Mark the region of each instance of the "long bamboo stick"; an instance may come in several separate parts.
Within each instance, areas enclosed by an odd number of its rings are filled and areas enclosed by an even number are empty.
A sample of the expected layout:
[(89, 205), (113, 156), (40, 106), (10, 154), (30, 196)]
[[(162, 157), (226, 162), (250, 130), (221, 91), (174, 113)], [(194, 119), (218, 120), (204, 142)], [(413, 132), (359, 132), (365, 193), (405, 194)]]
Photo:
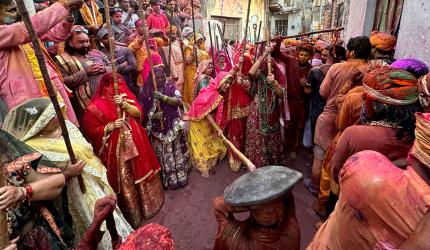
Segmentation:
[(208, 26), (209, 34), (211, 49), (212, 53), (211, 58), (212, 56), (212, 62), (214, 68), (215, 66), (215, 49), (213, 45), (212, 32), (212, 30), (210, 21), (208, 21)]
[[(299, 37), (308, 36), (310, 35), (323, 33), (336, 32), (343, 30), (344, 30), (344, 27), (340, 27), (332, 29), (327, 29), (310, 32), (294, 35), (277, 37), (270, 40), (272, 41), (276, 41), (282, 39), (282, 40), (284, 39), (295, 38)], [(265, 43), (268, 41), (259, 41), (255, 44), (260, 44)]]
[[(71, 161), (74, 165), (77, 161), (71, 143), (68, 131), (66, 126), (65, 119), (61, 110), (57, 96), (56, 90), (54, 88), (50, 78), (43, 53), (41, 47), (39, 40), (36, 34), (28, 12), (24, 3), (23, 0), (16, 0), (17, 8), (28, 31), (33, 47), (42, 75), (45, 84), (51, 101), (54, 107), (60, 126), (65, 143), (67, 151), (69, 155)], [(82, 193), (86, 192), (85, 186), (81, 175), (79, 175), (78, 178), (79, 183)]]
[(168, 59), (169, 75), (171, 78), (171, 61), (172, 45), (172, 34), (173, 36), (172, 27), (173, 18), (174, 12), (172, 8), (171, 11), (171, 17), (169, 31), (169, 47), (168, 54), (169, 58)]
[(234, 144), (227, 139), (224, 135), (222, 130), (221, 129), (217, 124), (211, 114), (207, 114), (206, 118), (212, 126), (218, 133), (219, 135), (222, 139), (232, 150), (242, 161), (252, 173), (256, 168), (254, 164), (242, 153), (236, 148)]
[[(154, 71), (154, 67), (152, 59), (152, 52), (149, 46), (149, 41), (147, 28), (146, 21), (146, 16), (144, 13), (142, 1), (144, 0), (138, 0), (139, 12), (140, 19), (142, 20), (142, 24), (144, 32), (144, 36), (145, 48), (146, 48), (148, 61), (150, 65), (150, 69), (151, 79), (152, 79), (154, 92), (159, 90), (158, 89), (155, 73)], [(160, 102), (154, 98), (154, 105), (156, 105), (158, 110), (161, 111)], [(163, 121), (161, 118), (160, 123), (160, 127), (163, 128), (164, 126)]]
[[(243, 44), (242, 48), (241, 57), (244, 57), (245, 52), (246, 48), (247, 40), (248, 31), (249, 19), (250, 12), (251, 0), (248, 0), (247, 17), (246, 16), (245, 32), (243, 40)], [(242, 72), (243, 64), (244, 63), (240, 62), (240, 69), (239, 76)]]
[[(195, 21), (194, 6), (194, 0), (191, 0), (192, 16), (193, 31), (194, 41), (194, 48), (196, 48), (197, 50), (196, 31)], [(195, 54), (195, 58), (196, 68), (198, 68), (198, 58), (197, 51), (195, 50), (193, 50)]]
[[(6, 248), (9, 244), (9, 234), (8, 230), (7, 217), (6, 210), (2, 210), (4, 211), (0, 211), (0, 249), (2, 249)], [(2, 170), (0, 173), (0, 187), (6, 186), (5, 178), (3, 170), (2, 162), (0, 160), (0, 170)]]

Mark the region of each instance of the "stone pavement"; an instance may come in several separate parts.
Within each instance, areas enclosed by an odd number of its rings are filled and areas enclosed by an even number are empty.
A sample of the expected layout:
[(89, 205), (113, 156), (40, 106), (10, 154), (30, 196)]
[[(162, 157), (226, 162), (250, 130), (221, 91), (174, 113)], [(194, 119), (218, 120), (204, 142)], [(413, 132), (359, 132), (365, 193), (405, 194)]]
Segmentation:
[[(222, 195), (225, 188), (237, 178), (246, 172), (243, 170), (237, 174), (233, 172), (228, 168), (228, 163), (225, 159), (216, 166), (215, 171), (210, 178), (204, 178), (194, 169), (191, 174), (188, 185), (184, 189), (166, 191), (166, 196), (165, 203), (159, 214), (147, 221), (147, 223), (158, 223), (167, 226), (172, 233), (176, 248), (179, 250), (201, 250), (212, 249), (217, 230), (217, 224), (211, 209), (212, 201), (214, 197)], [(300, 227), (301, 233), (301, 249), (304, 249), (313, 237), (315, 230), (313, 224), (317, 221), (317, 217), (313, 211), (311, 206), (314, 199), (309, 192), (306, 191), (301, 182), (294, 189), (296, 212)], [(289, 167), (297, 170), (303, 172), (305, 176), (309, 176), (310, 167), (305, 167), (305, 162), (312, 162), (301, 152), (296, 161), (287, 163)], [(245, 213), (239, 217), (247, 218), (247, 214)]]

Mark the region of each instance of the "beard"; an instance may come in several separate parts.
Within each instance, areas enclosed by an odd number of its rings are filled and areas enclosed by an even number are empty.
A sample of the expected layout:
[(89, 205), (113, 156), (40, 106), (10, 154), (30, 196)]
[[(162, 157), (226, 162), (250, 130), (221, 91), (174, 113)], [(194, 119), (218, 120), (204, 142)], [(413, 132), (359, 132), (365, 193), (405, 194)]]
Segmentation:
[(71, 47), (73, 53), (79, 54), (80, 55), (84, 55), (88, 54), (88, 53), (90, 50), (90, 48), (88, 47), (77, 48)]

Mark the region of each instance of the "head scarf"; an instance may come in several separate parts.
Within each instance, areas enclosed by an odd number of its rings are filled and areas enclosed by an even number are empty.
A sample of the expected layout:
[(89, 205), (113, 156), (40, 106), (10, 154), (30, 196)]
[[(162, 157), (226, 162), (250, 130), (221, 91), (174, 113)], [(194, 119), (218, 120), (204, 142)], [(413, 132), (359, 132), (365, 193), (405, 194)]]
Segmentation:
[(317, 50), (321, 52), (325, 49), (331, 44), (323, 40), (318, 40), (315, 45), (316, 50)]
[(410, 58), (405, 58), (407, 59), (401, 59), (396, 61), (390, 65), (390, 67), (400, 69), (402, 69), (409, 72), (418, 78), (428, 73), (429, 73), (429, 69), (427, 65), (423, 62), (419, 60)]
[(199, 121), (214, 110), (217, 109), (216, 119), (215, 119), (218, 124), (220, 124), (222, 115), (222, 109), (223, 111), (222, 104), (223, 98), (218, 91), (220, 85), (229, 78), (233, 77), (226, 72), (220, 72), (215, 79), (212, 80), (208, 87), (202, 89), (199, 94), (195, 99), (192, 104), (189, 111), (184, 115), (184, 120)]
[(417, 79), (413, 75), (406, 71), (389, 67), (379, 67), (369, 72), (363, 77), (364, 95), (367, 100), (371, 100), (391, 105), (401, 106), (404, 105), (409, 105), (415, 103), (418, 99)]
[[(3, 129), (22, 141), (25, 141), (36, 135), (54, 118), (56, 114), (53, 106), (49, 98), (35, 98), (29, 100), (13, 109), (6, 115), (5, 120), (3, 125)], [(60, 106), (62, 109), (63, 114), (65, 114), (66, 107), (64, 103), (60, 103)]]
[(210, 63), (211, 65), (212, 63), (212, 61), (210, 60), (206, 60), (199, 62), (198, 68), (196, 73), (195, 82), (196, 86), (197, 84), (197, 79), (199, 79), (203, 74), (204, 76), (205, 72), (207, 69)]
[(140, 27), (143, 23), (144, 22), (140, 19), (139, 19), (134, 22), (136, 23), (134, 23), (136, 28)]
[(370, 39), (371, 45), (375, 47), (380, 50), (390, 52), (388, 51), (392, 51), (395, 49), (396, 41), (396, 37), (382, 32), (373, 31), (371, 34)]
[[(142, 78), (144, 83), (146, 82), (150, 74), (150, 64), (148, 58), (147, 58), (144, 63), (142, 73)], [(161, 56), (157, 53), (159, 52), (152, 51), (151, 55), (153, 66), (159, 66), (163, 65), (164, 67), (163, 62)]]
[(430, 149), (430, 113), (416, 113), (415, 141), (411, 151), (411, 154), (422, 163), (428, 167), (430, 167), (430, 153), (429, 155)]
[[(216, 57), (216, 62), (215, 69), (217, 73), (221, 72), (222, 71), (229, 72), (232, 68), (231, 62), (230, 61), (227, 55), (224, 51), (220, 51), (218, 57), (217, 59)], [(220, 58), (223, 57), (225, 58), (225, 66), (222, 70), (218, 64), (219, 58)]]
[(193, 33), (193, 29), (190, 27), (185, 27), (182, 32), (183, 37), (186, 37), (192, 34)]
[(425, 108), (429, 107), (430, 103), (430, 73), (426, 75), (421, 77), (418, 81), (418, 88), (420, 93), (419, 96), (420, 103), (423, 108)]

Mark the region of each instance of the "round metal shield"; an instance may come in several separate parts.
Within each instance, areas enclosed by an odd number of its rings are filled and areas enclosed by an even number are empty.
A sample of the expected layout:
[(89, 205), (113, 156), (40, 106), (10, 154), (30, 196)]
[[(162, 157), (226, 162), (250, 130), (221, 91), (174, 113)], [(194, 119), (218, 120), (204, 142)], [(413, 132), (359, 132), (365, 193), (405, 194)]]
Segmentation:
[(302, 173), (283, 166), (266, 166), (245, 174), (237, 179), (225, 189), (224, 194), (225, 202), (233, 206), (248, 206), (260, 204), (280, 197), (291, 191), (295, 184), (297, 184), (303, 177)]

